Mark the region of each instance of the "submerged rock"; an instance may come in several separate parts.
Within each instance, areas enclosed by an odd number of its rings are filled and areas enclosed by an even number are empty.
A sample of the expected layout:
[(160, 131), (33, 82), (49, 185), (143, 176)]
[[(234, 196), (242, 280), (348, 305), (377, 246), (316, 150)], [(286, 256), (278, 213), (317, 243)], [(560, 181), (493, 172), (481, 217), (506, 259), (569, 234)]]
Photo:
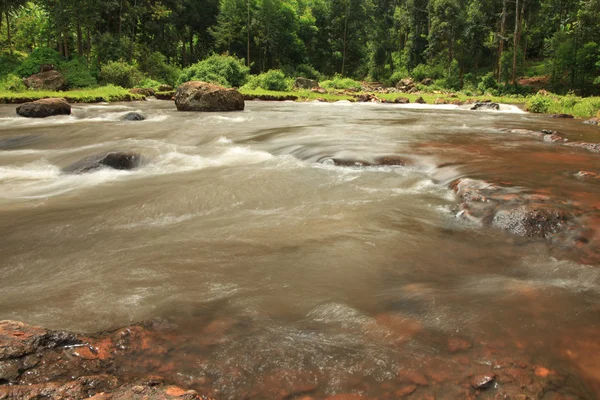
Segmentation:
[(55, 70), (49, 70), (32, 75), (23, 81), (28, 89), (39, 90), (57, 91), (66, 88), (66, 81), (62, 74)]
[(143, 114), (136, 112), (128, 112), (122, 119), (122, 120), (127, 121), (142, 121), (147, 119)]
[(552, 117), (551, 118), (568, 119), (574, 119), (574, 116), (569, 114), (554, 114), (550, 116)]
[(567, 214), (562, 210), (555, 207), (551, 207), (539, 205), (523, 205), (519, 207), (501, 210), (496, 213), (492, 221), (492, 226), (508, 231), (519, 236), (534, 237), (541, 237), (545, 238), (560, 231), (564, 227), (568, 220)]
[(498, 103), (486, 102), (477, 102), (469, 109), (474, 110), (493, 110), (495, 111), (500, 110), (500, 106)]
[(108, 153), (88, 157), (69, 166), (62, 171), (64, 172), (78, 174), (93, 171), (103, 167), (107, 167), (119, 170), (131, 170), (141, 165), (141, 156), (139, 153), (131, 152), (110, 152)]
[(214, 84), (198, 81), (192, 81), (182, 84), (177, 90), (175, 96), (175, 102), (176, 106), (179, 111), (233, 111), (244, 110), (244, 97), (236, 89), (228, 89)]
[(472, 377), (470, 381), (471, 385), (474, 389), (478, 389), (482, 390), (487, 389), (491, 387), (496, 378), (496, 374), (480, 374), (482, 375), (477, 375)]
[(39, 136), (31, 135), (22, 135), (24, 136), (8, 137), (10, 138), (0, 139), (0, 150), (7, 150), (11, 149), (25, 146), (33, 143), (39, 140)]
[(71, 115), (71, 107), (63, 98), (49, 98), (47, 99), (42, 99), (22, 104), (16, 108), (16, 113), (21, 116), (29, 118), (44, 118), (56, 115)]
[(597, 117), (584, 121), (584, 124), (595, 125), (600, 125), (600, 117)]

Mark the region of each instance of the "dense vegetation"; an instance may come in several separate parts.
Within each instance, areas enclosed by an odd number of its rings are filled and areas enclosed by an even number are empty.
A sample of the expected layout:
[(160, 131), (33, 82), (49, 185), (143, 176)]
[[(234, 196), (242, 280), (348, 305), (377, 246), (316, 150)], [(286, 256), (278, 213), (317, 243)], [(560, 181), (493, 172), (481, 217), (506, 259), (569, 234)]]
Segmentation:
[[(584, 96), (598, 94), (600, 86), (600, 0), (104, 0), (0, 0), (0, 79), (4, 90), (23, 90), (20, 79), (38, 71), (41, 64), (53, 64), (66, 76), (68, 87), (77, 88), (106, 84), (153, 87), (161, 83), (176, 84), (189, 79), (204, 79), (230, 86), (279, 90), (289, 90), (291, 78), (297, 76), (326, 80), (325, 87), (356, 87), (354, 79), (378, 81), (391, 86), (408, 75), (419, 81), (427, 77), (434, 80), (434, 88), (499, 95), (529, 93), (532, 89), (518, 85), (521, 76), (541, 76), (537, 84), (556, 93), (572, 92)], [(233, 57), (218, 56), (225, 53)]]

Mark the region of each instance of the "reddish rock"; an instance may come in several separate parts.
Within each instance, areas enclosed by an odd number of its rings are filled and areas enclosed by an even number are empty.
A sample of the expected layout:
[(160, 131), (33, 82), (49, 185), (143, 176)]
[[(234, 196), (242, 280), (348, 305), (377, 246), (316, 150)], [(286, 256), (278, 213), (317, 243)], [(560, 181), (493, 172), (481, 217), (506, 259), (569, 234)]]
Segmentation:
[(398, 379), (404, 382), (409, 382), (421, 386), (427, 386), (428, 382), (425, 376), (419, 372), (413, 371), (401, 370), (398, 374)]
[(400, 398), (406, 397), (410, 395), (416, 391), (417, 390), (417, 386), (415, 385), (408, 385), (410, 386), (406, 386), (400, 389), (395, 392), (396, 396)]
[(436, 98), (436, 101), (435, 99), (434, 104), (439, 105), (447, 104), (447, 101), (444, 99), (440, 98)]
[(575, 176), (580, 179), (585, 180), (589, 180), (591, 181), (596, 180), (600, 180), (600, 174), (597, 174), (593, 172), (585, 171), (579, 171)]
[(484, 390), (492, 386), (492, 385), (496, 378), (496, 374), (483, 374), (474, 376), (470, 379), (470, 383), (473, 388), (476, 389)]
[(394, 99), (393, 102), (397, 104), (406, 104), (410, 103), (409, 99), (407, 98), (402, 97), (398, 97)]
[(339, 394), (331, 396), (326, 397), (325, 400), (360, 400), (365, 399), (365, 397), (361, 395), (357, 394), (347, 393), (342, 393), (344, 394)]
[(176, 106), (179, 111), (233, 111), (244, 110), (244, 98), (236, 89), (228, 89), (214, 84), (197, 81), (192, 81), (182, 84), (177, 90), (175, 96), (175, 102)]
[(450, 337), (448, 340), (448, 350), (452, 353), (456, 353), (456, 352), (468, 350), (471, 346), (471, 345), (467, 340), (457, 337)]

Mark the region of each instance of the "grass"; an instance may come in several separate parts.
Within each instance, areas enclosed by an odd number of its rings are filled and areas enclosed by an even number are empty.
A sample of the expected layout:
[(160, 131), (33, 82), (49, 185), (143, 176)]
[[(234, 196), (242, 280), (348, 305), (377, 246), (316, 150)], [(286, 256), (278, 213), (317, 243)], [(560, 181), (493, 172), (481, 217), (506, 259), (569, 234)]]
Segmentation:
[(85, 103), (108, 102), (144, 100), (146, 96), (133, 94), (129, 93), (129, 89), (125, 89), (117, 86), (103, 86), (103, 87), (84, 89), (73, 90), (61, 92), (47, 91), (31, 91), (15, 92), (0, 90), (0, 103), (10, 104), (36, 100), (46, 98), (65, 98), (68, 102), (75, 103)]
[[(520, 96), (493, 96), (489, 95), (471, 96), (458, 92), (453, 98), (448, 94), (423, 93), (419, 94), (392, 93), (386, 94), (376, 93), (379, 99), (391, 101), (400, 97), (408, 98), (411, 103), (421, 96), (429, 104), (434, 104), (438, 98), (445, 100), (449, 103), (455, 99), (463, 102), (488, 100), (494, 102), (508, 104), (522, 104), (531, 112), (550, 114), (569, 114), (583, 118), (588, 118), (600, 115), (600, 97), (591, 97), (583, 98), (571, 95), (561, 96), (551, 94), (547, 96), (535, 95), (526, 97)], [(11, 104), (53, 97), (61, 97), (72, 103), (87, 103), (144, 100), (145, 96), (132, 94), (126, 89), (116, 86), (105, 86), (101, 87), (68, 91), (62, 92), (38, 91), (9, 92), (11, 91), (0, 90), (0, 103)], [(309, 90), (287, 91), (271, 91), (260, 89), (240, 89), (241, 93), (249, 98), (284, 99), (293, 96), (299, 101), (305, 101), (324, 100), (329, 102), (343, 100), (353, 101), (355, 97), (341, 90), (331, 90), (325, 94), (316, 93)]]

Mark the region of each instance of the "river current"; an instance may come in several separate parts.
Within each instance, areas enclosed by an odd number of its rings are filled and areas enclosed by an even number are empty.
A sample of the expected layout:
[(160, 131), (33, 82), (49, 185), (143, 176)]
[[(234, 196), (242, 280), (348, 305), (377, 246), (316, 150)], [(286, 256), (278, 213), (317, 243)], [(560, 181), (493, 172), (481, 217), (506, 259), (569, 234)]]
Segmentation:
[[(573, 177), (580, 169), (600, 173), (600, 155), (504, 132), (501, 128), (556, 129), (573, 139), (598, 142), (599, 130), (576, 121), (537, 116), (506, 105), (498, 113), (446, 106), (333, 103), (246, 102), (246, 111), (229, 113), (180, 113), (170, 101), (140, 102), (73, 106), (73, 115), (36, 120), (16, 117), (13, 106), (0, 106), (0, 300), (0, 317), (58, 329), (95, 333), (150, 319), (161, 320), (186, 339), (163, 358), (176, 363), (171, 372), (195, 388), (210, 387), (217, 398), (296, 398), (270, 394), (290, 382), (306, 382), (315, 398), (348, 391), (383, 398), (401, 398), (394, 385), (404, 371), (418, 371), (427, 381), (408, 394), (416, 398), (464, 398), (458, 380), (508, 359), (524, 363), (539, 377), (548, 372), (568, 377), (555, 386), (558, 393), (591, 400), (600, 396), (600, 266), (565, 255), (542, 239), (521, 237), (459, 218), (452, 182), (465, 177), (497, 182), (520, 192), (535, 191), (576, 202), (584, 208), (600, 207), (600, 185)], [(61, 169), (88, 156), (110, 151), (140, 152), (143, 165), (129, 172), (104, 168), (84, 174), (67, 174)], [(401, 157), (408, 165), (358, 166), (333, 160), (359, 160), (367, 164), (382, 157)], [(144, 113), (148, 120), (128, 123), (119, 119), (130, 110)], [(499, 378), (483, 398), (493, 398), (504, 382)]]

